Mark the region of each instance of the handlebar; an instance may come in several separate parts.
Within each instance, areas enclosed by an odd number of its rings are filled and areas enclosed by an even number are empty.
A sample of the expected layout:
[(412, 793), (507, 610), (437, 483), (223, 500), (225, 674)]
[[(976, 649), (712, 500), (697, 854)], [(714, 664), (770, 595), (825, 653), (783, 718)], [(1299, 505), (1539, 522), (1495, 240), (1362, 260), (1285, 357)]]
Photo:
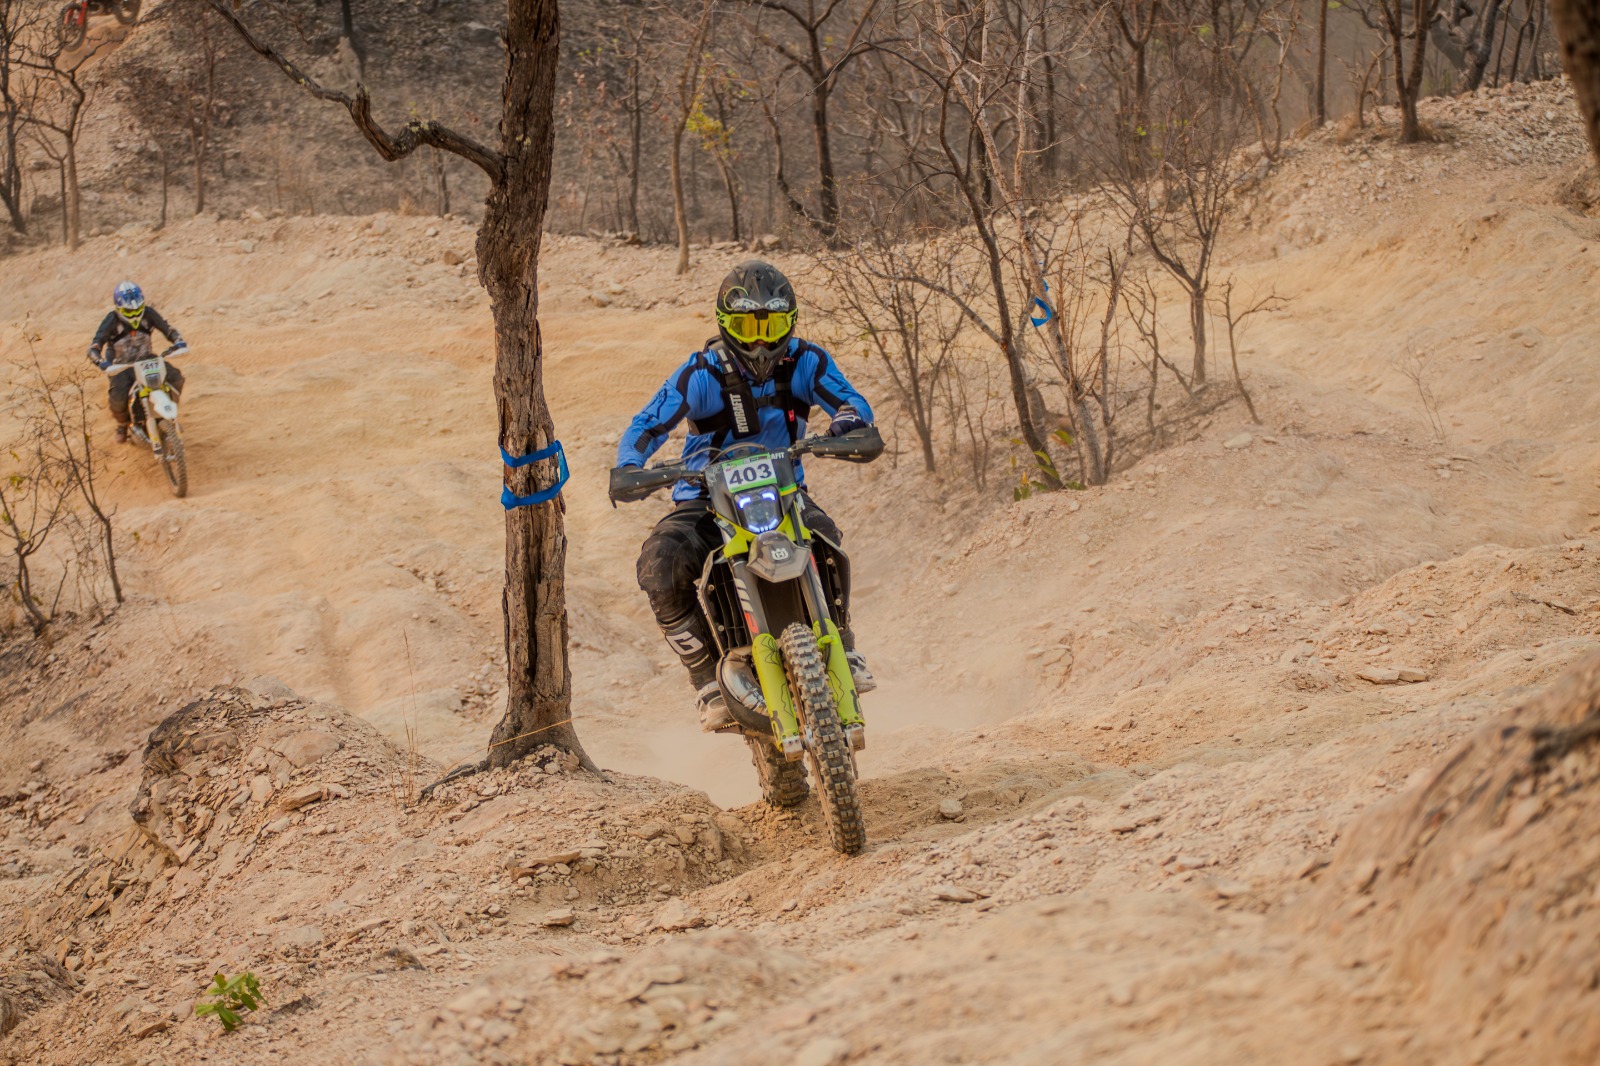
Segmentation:
[[(616, 467), (610, 471), (609, 497), (614, 502), (633, 502), (645, 499), (656, 491), (680, 480), (705, 484), (705, 469), (691, 470), (685, 463), (678, 463), (645, 468), (637, 467)], [(807, 454), (853, 462), (869, 462), (879, 456), (885, 448), (882, 438), (876, 426), (867, 426), (839, 436), (817, 435), (796, 442), (783, 452), (791, 460)]]
[[(109, 377), (130, 369), (138, 362), (143, 360), (135, 360), (124, 363), (111, 362), (99, 368)], [(162, 352), (153, 354), (143, 358), (160, 358), (164, 360), (169, 356), (176, 353), (187, 354), (189, 350), (187, 345), (173, 345)]]

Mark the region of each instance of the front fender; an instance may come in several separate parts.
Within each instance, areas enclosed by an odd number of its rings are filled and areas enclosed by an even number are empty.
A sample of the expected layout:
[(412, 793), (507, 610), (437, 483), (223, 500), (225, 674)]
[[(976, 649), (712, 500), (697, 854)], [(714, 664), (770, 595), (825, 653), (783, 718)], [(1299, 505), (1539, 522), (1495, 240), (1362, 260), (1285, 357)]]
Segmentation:
[(178, 418), (178, 408), (176, 403), (168, 392), (162, 390), (152, 391), (147, 400), (158, 417), (162, 419), (174, 421)]

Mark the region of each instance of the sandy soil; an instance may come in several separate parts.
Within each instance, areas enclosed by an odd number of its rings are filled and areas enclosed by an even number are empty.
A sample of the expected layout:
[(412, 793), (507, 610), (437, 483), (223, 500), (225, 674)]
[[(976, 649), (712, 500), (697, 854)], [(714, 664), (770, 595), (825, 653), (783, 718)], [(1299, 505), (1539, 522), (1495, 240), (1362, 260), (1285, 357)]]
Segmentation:
[[(27, 1014), (0, 1046), (9, 1062), (1019, 1062), (1589, 1062), (1595, 1057), (1593, 962), (1537, 944), (1594, 942), (1600, 860), (1571, 819), (1596, 786), (1587, 754), (1511, 821), (1492, 809), (1420, 865), (1392, 854), (1442, 763), (1465, 739), (1599, 648), (1596, 224), (1557, 201), (1583, 148), (1569, 99), (1542, 89), (1431, 105), (1456, 139), (1405, 153), (1374, 139), (1306, 144), (1249, 197), (1228, 264), (1247, 286), (1290, 294), (1288, 310), (1252, 324), (1240, 352), (1263, 424), (1232, 403), (1100, 488), (1013, 503), (921, 475), (912, 459), (813, 470), (816, 494), (843, 524), (859, 572), (858, 623), (883, 686), (867, 703), (874, 735), (862, 763), (872, 848), (853, 861), (829, 853), (811, 805), (781, 815), (759, 806), (744, 745), (698, 734), (683, 673), (659, 641), (632, 576), (637, 546), (664, 502), (612, 510), (602, 488), (618, 431), (666, 373), (710, 333), (704, 300), (734, 250), (703, 250), (690, 277), (671, 278), (670, 252), (551, 237), (541, 271), (550, 397), (574, 472), (567, 493), (575, 716), (604, 777), (574, 773), (556, 758), (451, 785), (413, 809), (396, 797), (480, 750), (499, 707), (501, 514), (489, 388), (490, 326), (464, 223), (410, 217), (203, 220), (0, 262), (0, 324), (29, 323), (61, 365), (80, 358), (112, 283), (132, 275), (193, 343), (184, 413), (193, 495), (171, 500), (146, 455), (121, 453), (115, 483), (132, 599), (107, 621), (1, 647), (0, 898), (21, 934), (0, 947), (0, 986)], [(1486, 923), (1503, 900), (1527, 938), (1448, 929), (1432, 955), (1409, 942), (1417, 899), (1460, 900), (1468, 860), (1485, 863)], [(272, 1006), (226, 1037), (190, 1009), (212, 968), (259, 973)], [(205, 693), (158, 756), (138, 757), (152, 726)], [(1417, 354), (1446, 432), (1437, 440), (1403, 362)], [(880, 375), (843, 351), (848, 371), (879, 396)], [(129, 828), (128, 807), (141, 788), (146, 833)], [(1524, 898), (1545, 883), (1567, 885), (1557, 901)], [(1439, 974), (1476, 973), (1438, 995)]]

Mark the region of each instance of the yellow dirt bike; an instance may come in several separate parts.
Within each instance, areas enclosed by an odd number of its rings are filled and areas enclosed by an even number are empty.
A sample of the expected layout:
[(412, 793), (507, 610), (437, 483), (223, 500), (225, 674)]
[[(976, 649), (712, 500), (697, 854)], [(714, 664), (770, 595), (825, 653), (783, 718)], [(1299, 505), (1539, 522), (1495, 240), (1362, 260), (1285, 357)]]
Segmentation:
[(854, 753), (865, 747), (865, 725), (850, 667), (833, 615), (848, 589), (849, 563), (842, 550), (813, 535), (802, 520), (802, 495), (794, 475), (793, 460), (805, 454), (857, 462), (872, 461), (885, 446), (875, 426), (840, 435), (805, 438), (779, 453), (758, 444), (738, 444), (724, 450), (701, 471), (680, 464), (611, 470), (611, 500), (638, 501), (680, 480), (705, 486), (724, 542), (705, 561), (698, 594), (719, 650), (718, 680), (729, 709), (750, 746), (765, 800), (776, 807), (801, 803), (808, 791), (805, 765), (809, 763), (832, 846), (844, 855), (861, 852), (866, 842)]
[(175, 345), (163, 352), (124, 362), (112, 362), (101, 367), (109, 378), (131, 370), (135, 378), (129, 392), (130, 433), (133, 438), (150, 447), (168, 480), (176, 497), (185, 497), (188, 490), (188, 477), (184, 445), (178, 423), (178, 394), (167, 381), (166, 357), (181, 348)]

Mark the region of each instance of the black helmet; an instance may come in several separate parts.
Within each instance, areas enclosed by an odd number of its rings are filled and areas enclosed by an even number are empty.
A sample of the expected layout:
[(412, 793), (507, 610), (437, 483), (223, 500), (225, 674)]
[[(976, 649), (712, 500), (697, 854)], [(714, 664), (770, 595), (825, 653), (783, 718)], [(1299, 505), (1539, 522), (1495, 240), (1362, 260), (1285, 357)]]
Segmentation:
[(781, 271), (765, 261), (751, 260), (735, 266), (721, 283), (716, 302), (716, 312), (721, 338), (728, 350), (757, 383), (767, 380), (786, 350), (798, 314), (794, 288)]

